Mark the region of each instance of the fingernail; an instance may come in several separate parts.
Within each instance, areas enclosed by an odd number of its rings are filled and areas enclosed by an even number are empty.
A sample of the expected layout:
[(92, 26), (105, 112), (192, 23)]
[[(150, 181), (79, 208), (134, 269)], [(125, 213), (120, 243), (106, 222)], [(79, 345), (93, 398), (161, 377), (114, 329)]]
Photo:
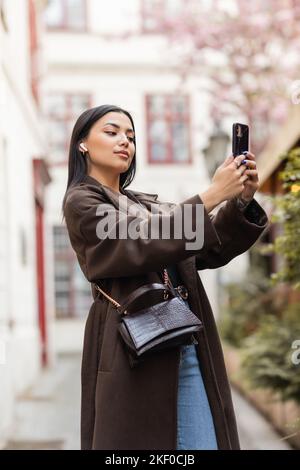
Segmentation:
[(248, 151), (243, 151), (242, 154), (247, 155), (248, 153)]
[(244, 160), (240, 163), (242, 164), (246, 164), (247, 162), (248, 161)]

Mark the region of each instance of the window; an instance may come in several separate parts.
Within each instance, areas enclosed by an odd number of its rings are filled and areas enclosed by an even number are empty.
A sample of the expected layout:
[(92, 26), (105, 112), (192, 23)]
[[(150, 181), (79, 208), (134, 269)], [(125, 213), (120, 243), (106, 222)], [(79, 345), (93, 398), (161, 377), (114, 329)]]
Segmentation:
[(81, 270), (74, 252), (71, 247), (66, 227), (64, 226), (53, 226), (54, 246), (54, 256), (55, 292), (55, 305), (57, 318), (85, 318), (89, 310), (91, 304), (93, 300), (91, 292), (90, 284), (85, 278)]
[(173, 21), (180, 18), (183, 12), (190, 0), (141, 0), (142, 31), (145, 33), (158, 33), (163, 32), (163, 23), (165, 20), (172, 19)]
[(48, 29), (53, 30), (58, 29), (76, 31), (86, 31), (86, 0), (48, 0), (47, 7), (45, 11), (45, 22)]
[(49, 144), (50, 160), (51, 164), (66, 164), (68, 156), (69, 145), (72, 129), (79, 115), (86, 109), (90, 107), (90, 95), (86, 94), (67, 94), (57, 93), (55, 94), (50, 94), (44, 98), (44, 112), (46, 116), (48, 139)]
[(187, 163), (191, 162), (190, 142), (189, 133), (189, 105), (187, 96), (173, 95), (152, 95), (146, 97), (147, 123), (148, 159), (149, 163), (170, 163), (174, 164)]

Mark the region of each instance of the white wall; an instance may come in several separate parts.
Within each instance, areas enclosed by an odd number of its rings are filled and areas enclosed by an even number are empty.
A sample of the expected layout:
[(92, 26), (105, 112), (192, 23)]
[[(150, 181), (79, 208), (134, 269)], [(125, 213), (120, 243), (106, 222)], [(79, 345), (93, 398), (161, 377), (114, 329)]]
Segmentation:
[[(7, 17), (8, 29), (6, 33), (0, 23), (0, 110), (1, 114), (0, 129), (0, 289), (0, 339), (5, 343), (5, 359), (0, 366), (1, 385), (0, 390), (0, 443), (6, 439), (13, 420), (14, 403), (16, 396), (30, 386), (37, 377), (40, 367), (40, 343), (38, 321), (36, 262), (34, 193), (32, 159), (44, 155), (44, 137), (35, 103), (31, 94), (29, 76), (29, 37), (27, 7), (27, 1), (12, 0), (5, 2)], [(22, 250), (22, 236), (24, 240), (25, 253)]]

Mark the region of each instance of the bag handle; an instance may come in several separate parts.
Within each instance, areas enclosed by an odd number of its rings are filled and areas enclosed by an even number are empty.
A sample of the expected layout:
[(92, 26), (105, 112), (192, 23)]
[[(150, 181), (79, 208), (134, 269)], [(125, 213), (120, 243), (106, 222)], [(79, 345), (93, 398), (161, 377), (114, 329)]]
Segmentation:
[(168, 299), (170, 294), (174, 297), (175, 295), (169, 287), (162, 284), (156, 283), (150, 283), (145, 285), (141, 286), (130, 293), (123, 303), (123, 305), (118, 307), (118, 310), (120, 314), (128, 314), (127, 310), (131, 303), (132, 303), (137, 299), (146, 293), (153, 292), (163, 291), (164, 293), (164, 300)]
[[(166, 300), (168, 297), (170, 292), (173, 294), (174, 287), (171, 281), (166, 268), (163, 269), (164, 293), (164, 299)], [(121, 314), (120, 309), (123, 310), (121, 304), (114, 299), (110, 296), (102, 289), (95, 283), (93, 283), (96, 289), (106, 297)], [(149, 286), (162, 286), (162, 284), (155, 283), (153, 284), (148, 284), (137, 289), (132, 293), (131, 293), (127, 299), (126, 304), (130, 303), (129, 302), (129, 298), (132, 296), (131, 295), (143, 288), (147, 288), (147, 290), (149, 290)], [(136, 296), (135, 296), (133, 300), (138, 296), (141, 295), (140, 293)], [(123, 311), (123, 314), (126, 314), (128, 312)], [(157, 290), (157, 287), (153, 288)]]

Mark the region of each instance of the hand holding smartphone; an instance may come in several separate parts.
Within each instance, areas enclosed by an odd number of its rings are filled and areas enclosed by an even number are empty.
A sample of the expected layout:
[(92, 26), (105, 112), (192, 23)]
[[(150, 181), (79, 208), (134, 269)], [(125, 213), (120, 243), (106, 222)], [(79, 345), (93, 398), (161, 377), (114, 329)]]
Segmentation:
[(232, 153), (234, 157), (240, 155), (245, 151), (249, 151), (249, 126), (245, 124), (239, 123), (233, 123), (232, 132)]

